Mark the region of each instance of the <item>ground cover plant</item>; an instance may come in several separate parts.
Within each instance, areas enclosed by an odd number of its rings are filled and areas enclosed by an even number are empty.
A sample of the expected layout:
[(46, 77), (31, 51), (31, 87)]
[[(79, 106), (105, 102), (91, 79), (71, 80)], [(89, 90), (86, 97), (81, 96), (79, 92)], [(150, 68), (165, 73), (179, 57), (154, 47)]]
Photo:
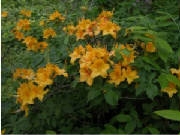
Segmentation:
[(15, 1), (11, 0), (2, 0), (1, 21), (1, 45), (1, 59), (2, 63), (1, 70), (2, 85), (1, 94), (1, 132), (7, 134), (85, 134), (152, 134), (168, 133), (178, 134), (180, 131), (180, 26), (180, 3), (176, 0), (128, 0), (113, 0), (54, 0), (50, 2), (47, 0), (19, 0)]

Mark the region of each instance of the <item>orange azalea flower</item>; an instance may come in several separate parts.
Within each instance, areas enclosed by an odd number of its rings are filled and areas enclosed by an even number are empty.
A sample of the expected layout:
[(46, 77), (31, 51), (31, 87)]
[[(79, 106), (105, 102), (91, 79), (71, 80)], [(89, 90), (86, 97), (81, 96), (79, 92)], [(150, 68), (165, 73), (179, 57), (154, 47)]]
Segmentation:
[(48, 70), (52, 70), (51, 71), (53, 75), (52, 78), (54, 78), (58, 75), (63, 75), (64, 77), (68, 77), (68, 75), (65, 71), (64, 69), (61, 69), (56, 65), (49, 63), (46, 65), (46, 69)]
[(97, 18), (98, 21), (102, 19), (105, 20), (110, 20), (112, 18), (113, 14), (111, 11), (102, 11)]
[(176, 88), (175, 84), (171, 83), (169, 83), (167, 87), (161, 90), (162, 92), (166, 92), (169, 96), (171, 99), (172, 96), (178, 92), (178, 90)]
[(44, 94), (48, 93), (46, 92), (48, 91), (44, 91), (43, 88), (34, 84), (32, 83), (34, 82), (29, 82), (27, 83), (22, 83), (18, 89), (17, 91), (18, 99), (17, 97), (17, 102), (20, 102), (22, 106), (29, 104), (34, 104), (34, 99), (37, 97), (42, 101)]
[(180, 67), (179, 69), (171, 68), (170, 70), (172, 74), (176, 74), (179, 80), (180, 80)]
[(65, 71), (64, 69), (61, 69), (57, 66), (53, 64), (49, 64), (51, 63), (47, 64), (45, 68), (39, 68), (37, 71), (35, 81), (37, 84), (43, 87), (48, 86), (46, 85), (50, 85), (54, 82), (53, 81), (52, 79), (56, 77), (58, 75), (62, 75), (66, 77), (68, 77), (68, 75)]
[(101, 31), (97, 29), (97, 22), (96, 21), (92, 21), (89, 23), (87, 23), (85, 30), (85, 35), (89, 35), (91, 37), (95, 35), (98, 35), (100, 32)]
[(91, 24), (91, 20), (89, 19), (81, 19), (78, 23), (78, 25), (76, 27), (77, 32), (76, 30), (76, 36), (77, 40), (82, 39), (84, 39), (86, 34), (86, 29), (89, 27), (87, 26)]
[(117, 52), (118, 50), (121, 55), (123, 59), (121, 62), (122, 64), (122, 66), (126, 67), (127, 66), (131, 63), (133, 63), (136, 56), (135, 57), (135, 52), (133, 48), (134, 47), (132, 47), (128, 44), (125, 45), (121, 44), (120, 46), (116, 45), (115, 47), (115, 51), (117, 48)]
[(69, 35), (73, 35), (75, 33), (76, 29), (77, 28), (72, 25), (69, 25), (65, 27), (64, 26), (63, 31), (64, 31), (68, 33)]
[(51, 77), (52, 75), (52, 71), (46, 68), (39, 68), (37, 71), (35, 81), (39, 86), (45, 87), (45, 86), (53, 84), (53, 81)]
[(75, 60), (81, 57), (85, 52), (85, 50), (82, 46), (81, 44), (80, 46), (76, 47), (73, 52), (73, 54), (72, 52), (69, 56), (71, 57), (71, 59), (70, 63), (73, 64), (74, 64)]
[(113, 35), (113, 38), (116, 38), (117, 33), (121, 28), (117, 25), (109, 21), (102, 21), (98, 24), (99, 26), (100, 30), (102, 30), (103, 35), (109, 35), (109, 33), (112, 37)]
[(35, 74), (33, 70), (31, 69), (25, 69), (21, 68), (23, 69), (17, 68), (15, 72), (13, 74), (13, 78), (16, 79), (20, 78), (24, 79), (31, 80), (35, 77)]
[(91, 75), (92, 71), (87, 67), (84, 66), (82, 69), (81, 67), (79, 73), (80, 71), (80, 82), (85, 82), (90, 86), (92, 86), (93, 80), (93, 79)]
[(156, 51), (156, 49), (153, 43), (152, 42), (148, 42), (146, 45), (145, 51), (146, 50), (148, 52), (152, 53)]
[(7, 17), (8, 16), (8, 12), (6, 11), (2, 11), (1, 14), (2, 17)]
[(38, 51), (39, 47), (38, 49), (38, 40), (35, 38), (31, 36), (29, 36), (25, 38), (24, 39), (23, 43), (25, 43), (27, 48), (27, 50)]
[(85, 39), (85, 34), (83, 30), (78, 29), (76, 32), (76, 40), (78, 41), (80, 39)]
[(29, 10), (24, 9), (20, 11), (20, 14), (26, 16), (27, 17), (31, 17), (31, 11)]
[(16, 39), (17, 38), (19, 42), (21, 40), (24, 39), (24, 34), (21, 32), (17, 30), (16, 30), (12, 33), (14, 33)]
[(91, 36), (89, 37), (95, 36), (101, 33), (102, 30), (103, 35), (109, 35), (109, 34), (113, 36), (113, 38), (116, 38), (117, 36), (117, 32), (121, 29), (120, 26), (119, 26), (114, 23), (110, 21), (110, 19), (112, 16), (112, 12), (108, 11), (103, 11), (97, 18), (96, 20), (92, 21), (89, 19), (81, 19), (78, 23), (78, 25), (74, 27), (69, 27), (68, 29), (68, 26), (63, 28), (63, 30), (68, 32), (70, 35), (75, 34), (76, 36), (76, 40), (83, 39), (85, 39), (86, 36)]
[(49, 20), (53, 21), (54, 20), (59, 19), (60, 21), (64, 21), (65, 19), (65, 17), (61, 15), (58, 11), (56, 11), (49, 16)]
[(41, 50), (42, 51), (44, 51), (48, 46), (47, 42), (38, 42), (37, 44), (37, 48)]
[(129, 66), (127, 66), (125, 71), (124, 74), (126, 75), (124, 75), (127, 80), (128, 84), (130, 84), (136, 79), (140, 77), (137, 75), (137, 71), (135, 70), (131, 70), (133, 69)]
[(110, 65), (106, 62), (109, 62), (109, 55), (108, 51), (104, 48), (93, 48), (90, 44), (86, 45), (86, 48), (84, 48), (81, 46), (78, 47), (74, 49), (74, 52), (70, 54), (71, 60), (72, 65), (76, 59), (79, 58), (80, 58), (79, 62), (80, 66), (80, 82), (87, 82), (87, 84), (91, 86), (93, 82), (93, 79), (98, 76), (102, 76), (103, 78), (107, 77), (107, 71), (110, 67)]
[(110, 67), (109, 64), (105, 63), (102, 59), (96, 59), (93, 63), (89, 68), (90, 68), (92, 72), (91, 77), (94, 78), (98, 76), (102, 76), (104, 79), (107, 75), (107, 71)]
[(93, 51), (89, 52), (88, 50), (86, 53), (87, 54), (85, 54), (81, 57), (79, 62), (80, 64), (80, 68), (84, 67), (85, 66), (89, 66), (93, 63), (96, 58), (97, 60), (96, 53)]
[(29, 30), (30, 28), (30, 21), (26, 19), (20, 19), (17, 23), (17, 30)]
[(109, 74), (110, 78), (111, 79), (107, 82), (112, 83), (113, 83), (117, 86), (118, 85), (125, 80), (124, 72), (124, 68), (123, 71), (120, 64), (115, 64), (114, 67), (113, 71)]
[(49, 39), (47, 38), (51, 37), (55, 37), (56, 36), (56, 32), (51, 28), (47, 28), (49, 29), (45, 29), (43, 32), (43, 38)]
[(22, 83), (18, 89), (17, 92), (18, 97), (17, 98), (17, 102), (21, 104), (22, 107), (20, 108), (23, 110), (27, 110), (27, 105), (30, 104), (34, 104), (34, 99), (37, 98), (41, 101), (42, 101), (44, 96), (48, 91), (49, 90), (44, 91), (44, 88), (40, 86), (38, 86), (34, 84), (32, 83), (34, 82), (29, 82), (27, 83)]

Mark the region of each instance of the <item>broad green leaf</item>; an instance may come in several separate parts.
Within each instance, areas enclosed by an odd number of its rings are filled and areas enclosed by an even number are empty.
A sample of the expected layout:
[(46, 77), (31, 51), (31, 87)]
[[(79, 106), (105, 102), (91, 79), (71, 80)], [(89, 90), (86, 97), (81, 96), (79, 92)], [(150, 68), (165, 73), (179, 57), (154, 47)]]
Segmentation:
[(104, 94), (105, 100), (108, 104), (113, 105), (117, 105), (118, 103), (118, 98), (119, 100), (118, 94), (114, 91), (110, 90), (106, 90), (108, 91)]
[(115, 120), (119, 122), (128, 122), (132, 120), (130, 116), (125, 114), (120, 114), (116, 116), (113, 118), (113, 121), (115, 121)]
[(158, 80), (161, 86), (161, 88), (163, 88), (167, 87), (169, 82), (171, 82), (175, 84), (180, 87), (180, 80), (175, 76), (171, 74), (166, 74), (165, 73), (161, 74), (158, 78)]
[(158, 110), (160, 111), (155, 111), (154, 113), (164, 118), (177, 121), (180, 121), (180, 111), (176, 110)]
[(166, 79), (166, 75), (165, 74), (161, 74), (158, 78), (158, 82), (159, 82), (162, 89), (168, 86), (168, 80)]
[(173, 83), (180, 87), (180, 80), (175, 76), (171, 74), (167, 74), (166, 77), (168, 81)]
[(153, 127), (147, 127), (147, 128), (151, 134), (159, 134), (160, 133), (159, 130)]
[(130, 52), (128, 49), (124, 49), (120, 51), (124, 54), (124, 55), (129, 56)]
[(101, 94), (101, 91), (96, 89), (91, 89), (90, 91), (89, 89), (88, 96), (88, 103), (91, 99), (92, 100)]
[(154, 97), (158, 95), (158, 89), (156, 85), (150, 84), (149, 83), (147, 90), (146, 88), (146, 93), (149, 98), (153, 100)]
[(167, 62), (167, 60), (169, 56), (169, 55), (173, 53), (173, 51), (170, 45), (164, 40), (160, 38), (156, 37), (155, 40), (155, 45), (157, 49), (159, 57), (165, 62)]

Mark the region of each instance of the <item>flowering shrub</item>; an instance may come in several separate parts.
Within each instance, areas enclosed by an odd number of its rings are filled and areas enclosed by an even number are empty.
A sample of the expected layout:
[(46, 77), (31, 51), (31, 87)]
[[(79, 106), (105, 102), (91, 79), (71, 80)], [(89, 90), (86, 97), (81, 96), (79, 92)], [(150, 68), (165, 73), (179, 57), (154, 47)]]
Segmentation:
[[(81, 1), (77, 7), (81, 6), (80, 11), (73, 16), (74, 10), (71, 10), (75, 3), (69, 1), (67, 2), (60, 2), (63, 6), (59, 8), (50, 9), (46, 14), (38, 14), (36, 10), (31, 10), (24, 7), (16, 12), (18, 16), (16, 21), (6, 28), (5, 22), (9, 23), (9, 16), (12, 11), (2, 10), (2, 24), (4, 27), (2, 36), (3, 54), (9, 46), (14, 57), (16, 64), (5, 71), (4, 68), (7, 64), (10, 67), (8, 62), (4, 62), (2, 69), (4, 70), (2, 75), (6, 77), (4, 80), (2, 94), (4, 97), (2, 104), (11, 103), (6, 111), (3, 112), (4, 119), (2, 121), (3, 133), (82, 133), (146, 133), (178, 133), (178, 123), (158, 117), (152, 112), (163, 109), (172, 109), (179, 110), (180, 88), (180, 48), (176, 40), (169, 41), (167, 36), (175, 31), (179, 33), (179, 26), (169, 13), (159, 12), (162, 16), (151, 21), (150, 17), (141, 16), (121, 18), (117, 17), (122, 14), (118, 8), (122, 3), (127, 4), (126, 0), (120, 3), (113, 11), (95, 9), (98, 7), (87, 7), (90, 2)], [(164, 25), (165, 21), (160, 19), (165, 18), (174, 20), (168, 23), (173, 26), (172, 31), (165, 32), (158, 20), (160, 20)], [(10, 56), (6, 56), (4, 60), (10, 60)], [(134, 4), (141, 4), (137, 0)], [(146, 25), (145, 21), (151, 23)], [(9, 75), (5, 75), (6, 71)], [(164, 127), (160, 127), (164, 123)]]

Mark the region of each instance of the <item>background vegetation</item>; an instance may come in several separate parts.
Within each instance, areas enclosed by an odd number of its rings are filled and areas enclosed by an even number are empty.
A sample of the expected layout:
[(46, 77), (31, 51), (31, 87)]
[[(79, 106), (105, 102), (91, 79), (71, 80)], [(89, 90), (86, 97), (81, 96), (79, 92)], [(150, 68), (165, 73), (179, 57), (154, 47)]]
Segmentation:
[[(15, 0), (1, 0), (2, 12), (7, 10), (8, 16), (1, 18), (1, 46), (1, 59), (2, 63), (1, 68), (1, 78), (2, 82), (1, 97), (1, 128), (8, 134), (38, 134), (53, 133), (84, 134), (103, 133), (118, 134), (122, 133), (129, 134), (150, 134), (168, 133), (177, 134), (180, 130), (180, 122), (175, 119), (174, 121), (162, 118), (155, 114), (154, 111), (167, 109), (176, 110), (180, 110), (180, 84), (177, 76), (170, 73), (171, 68), (180, 68), (180, 3), (176, 0), (108, 0)], [(77, 25), (79, 20), (84, 17), (93, 20), (104, 10), (113, 11), (113, 22), (121, 27), (116, 39), (109, 35), (105, 36), (100, 36), (96, 39), (110, 51), (115, 43), (127, 44), (138, 44), (140, 41), (146, 43), (153, 40), (144, 35), (148, 33), (152, 35), (156, 38), (155, 45), (158, 51), (154, 53), (144, 53), (141, 48), (136, 48), (139, 52), (139, 56), (132, 65), (136, 67), (138, 71), (139, 78), (130, 85), (126, 81), (117, 86), (107, 85), (102, 77), (95, 78), (92, 87), (85, 83), (79, 82), (79, 66), (77, 62), (74, 65), (70, 64), (70, 59), (69, 54), (73, 52), (74, 48), (81, 44), (83, 45), (96, 43), (92, 38), (77, 41), (75, 36), (69, 35), (63, 31), (63, 27), (72, 24)], [(28, 106), (30, 110), (26, 118), (24, 111), (16, 111), (21, 107), (16, 102), (17, 90), (19, 86), (19, 82), (13, 79), (13, 74), (17, 68), (31, 68), (36, 71), (37, 69), (46, 65), (48, 60), (66, 70), (68, 74), (68, 78), (61, 76), (57, 76), (52, 85), (47, 86), (50, 90), (41, 103), (37, 98), (34, 104)], [(44, 28), (39, 26), (39, 22), (48, 18), (50, 14), (57, 10), (66, 18), (64, 22), (47, 23), (47, 25), (54, 28), (57, 34), (56, 38), (48, 39), (48, 51), (38, 52), (28, 51), (23, 43), (16, 39), (12, 31), (20, 17), (23, 17), (18, 13), (23, 9), (27, 9), (32, 11), (31, 20), (31, 29), (27, 34), (42, 40), (42, 32)], [(168, 94), (161, 91), (163, 87), (168, 85), (168, 82), (173, 82), (176, 86), (177, 92), (170, 98)]]

